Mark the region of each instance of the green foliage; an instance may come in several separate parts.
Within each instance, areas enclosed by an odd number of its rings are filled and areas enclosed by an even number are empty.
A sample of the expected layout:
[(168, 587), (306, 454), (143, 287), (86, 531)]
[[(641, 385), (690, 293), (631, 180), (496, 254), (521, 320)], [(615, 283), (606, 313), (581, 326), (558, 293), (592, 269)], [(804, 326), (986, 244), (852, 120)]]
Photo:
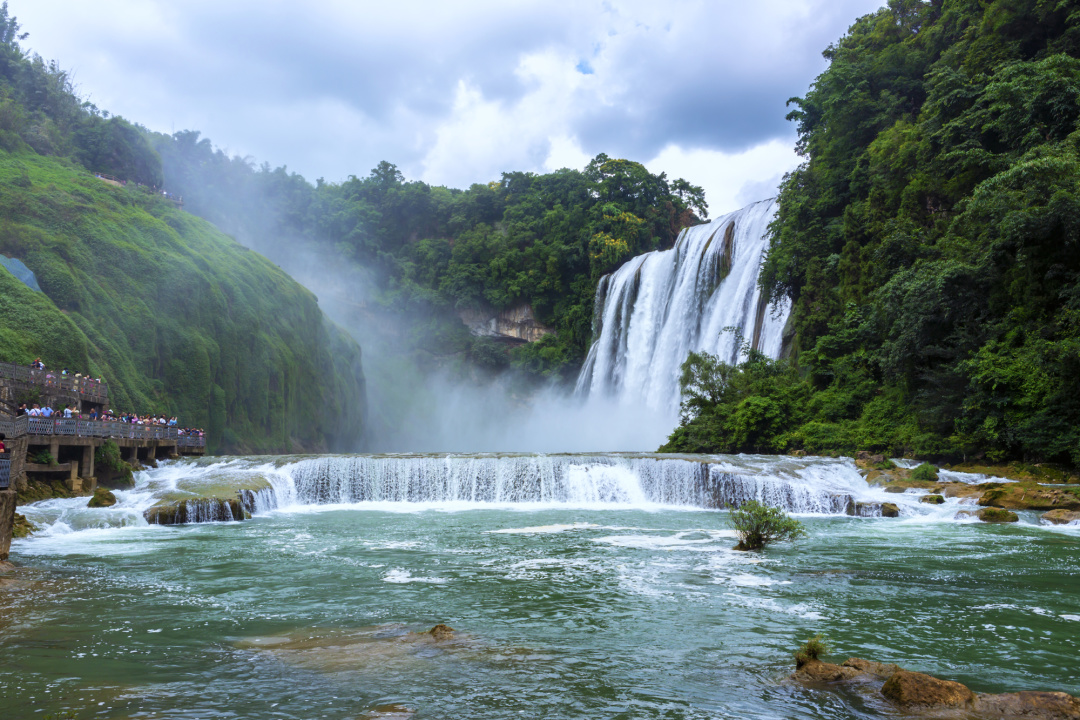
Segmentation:
[[(176, 415), (184, 425), (205, 428), (210, 451), (357, 450), (364, 420), (364, 385), (358, 346), (324, 318), (313, 295), (264, 258), (243, 248), (204, 221), (177, 209), (152, 188), (161, 184), (162, 162), (145, 129), (102, 111), (78, 98), (65, 71), (21, 50), (17, 23), (0, 4), (0, 253), (23, 260), (36, 275), (44, 293), (30, 291), (5, 270), (0, 270), (0, 360), (25, 364), (40, 356), (48, 367), (66, 367), (103, 377), (110, 383), (110, 403), (115, 410)], [(121, 187), (97, 179), (87, 171), (111, 174), (127, 184)]]
[(815, 445), (831, 433), (831, 450), (890, 449), (951, 458), (985, 455), (991, 460), (1080, 462), (1080, 81), (1080, 16), (1069, 4), (1031, 0), (992, 0), (983, 3), (893, 0), (884, 8), (857, 21), (846, 36), (824, 53), (830, 64), (804, 98), (792, 99), (804, 163), (785, 179), (761, 284), (768, 293), (793, 299), (794, 356), (811, 389), (811, 423), (790, 436)]
[(94, 459), (96, 467), (108, 469), (117, 472), (122, 472), (130, 467), (122, 458), (119, 446), (112, 440), (107, 440), (95, 450)]
[(911, 471), (910, 478), (913, 480), (929, 482), (938, 482), (938, 477), (937, 469), (934, 465), (927, 463), (922, 463)]
[(47, 450), (41, 450), (29, 456), (29, 463), (52, 466), (57, 465), (57, 461), (53, 455)]
[[(342, 183), (310, 182), (284, 168), (256, 167), (225, 154), (193, 131), (153, 136), (174, 192), (184, 195), (186, 208), (256, 248), (303, 242), (309, 247), (327, 249), (347, 267), (368, 269), (373, 297), (366, 310), (386, 316), (403, 337), (416, 339), (410, 349), (418, 354), (447, 354), (448, 346), (424, 347), (435, 334), (449, 339), (461, 325), (459, 312), (469, 310), (496, 312), (528, 304), (539, 321), (556, 331), (541, 349), (512, 352), (512, 368), (539, 377), (566, 376), (582, 361), (590, 341), (594, 297), (598, 279), (638, 253), (671, 246), (682, 229), (707, 214), (702, 190), (680, 179), (670, 183), (664, 174), (653, 175), (639, 163), (599, 155), (582, 171), (564, 169), (546, 174), (507, 172), (498, 180), (458, 190), (407, 180), (393, 164), (383, 161), (366, 177), (351, 177)], [(488, 370), (506, 367), (496, 355), (471, 345), (466, 357)]]
[(817, 633), (806, 641), (793, 655), (799, 668), (811, 661), (819, 660), (822, 656), (827, 655), (830, 649), (828, 638), (820, 633)]
[(804, 527), (798, 520), (789, 517), (782, 509), (766, 506), (752, 499), (736, 509), (731, 510), (729, 520), (739, 539), (738, 550), (759, 550), (774, 542), (794, 540), (807, 534)]

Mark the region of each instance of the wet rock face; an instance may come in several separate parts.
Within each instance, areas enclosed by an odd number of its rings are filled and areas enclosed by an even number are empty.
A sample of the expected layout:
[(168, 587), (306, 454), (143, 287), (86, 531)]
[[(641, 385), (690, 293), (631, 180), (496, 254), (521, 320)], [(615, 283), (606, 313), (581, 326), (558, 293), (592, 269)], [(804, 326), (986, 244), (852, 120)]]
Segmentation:
[(1030, 718), (1042, 720), (1080, 720), (1080, 700), (1063, 692), (1019, 692), (994, 695), (979, 695), (976, 700), (975, 711), (981, 715), (1005, 718)]
[(203, 498), (176, 502), (154, 506), (144, 511), (144, 516), (149, 524), (169, 525), (204, 522), (240, 521), (245, 519), (244, 509), (240, 501), (236, 499)]
[(92, 508), (95, 507), (110, 507), (116, 504), (117, 500), (114, 494), (108, 488), (100, 487), (95, 490), (94, 494), (89, 501), (87, 506)]
[(450, 640), (454, 638), (454, 629), (444, 624), (439, 623), (426, 633), (436, 641)]
[(918, 717), (1011, 718), (1023, 718), (1027, 720), (1080, 720), (1080, 699), (1062, 692), (1025, 692), (997, 694), (977, 694), (961, 683), (941, 679), (922, 673), (908, 671), (894, 664), (888, 664), (851, 657), (841, 665), (812, 660), (800, 665), (790, 679), (811, 686), (850, 684), (870, 692), (880, 682), (880, 695), (909, 715)]
[(930, 494), (924, 496), (920, 498), (920, 503), (937, 504), (943, 504), (945, 500), (943, 496), (939, 494)]
[(881, 507), (881, 513), (882, 517), (887, 517), (894, 518), (899, 516), (899, 507), (893, 503), (883, 503)]
[(987, 507), (977, 511), (978, 518), (984, 522), (991, 523), (1017, 523), (1019, 519), (1016, 513), (996, 507)]
[(889, 677), (880, 690), (884, 696), (902, 707), (964, 708), (975, 704), (975, 694), (968, 688), (960, 683), (940, 679), (921, 673), (899, 670)]
[(1046, 522), (1053, 524), (1068, 524), (1072, 522), (1080, 522), (1080, 511), (1073, 511), (1062, 509), (1055, 509), (1047, 512), (1041, 515), (1041, 519)]

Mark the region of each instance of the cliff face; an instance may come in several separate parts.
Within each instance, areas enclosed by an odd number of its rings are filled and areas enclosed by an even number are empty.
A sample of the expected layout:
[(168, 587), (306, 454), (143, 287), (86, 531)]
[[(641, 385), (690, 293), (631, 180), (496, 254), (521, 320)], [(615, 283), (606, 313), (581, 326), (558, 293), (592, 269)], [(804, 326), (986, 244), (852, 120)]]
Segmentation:
[(459, 316), (473, 335), (509, 341), (519, 341), (525, 343), (535, 342), (546, 335), (553, 333), (553, 329), (540, 323), (535, 317), (531, 306), (526, 303), (501, 311), (496, 311), (490, 308), (476, 310), (472, 309), (459, 311)]
[(116, 188), (61, 160), (24, 152), (0, 152), (0, 253), (21, 260), (35, 274), (43, 292), (35, 292), (0, 268), (0, 360), (25, 364), (40, 356), (47, 366), (103, 376), (110, 384), (110, 405), (115, 409), (178, 415), (182, 424), (206, 428), (210, 452), (280, 452), (360, 449), (364, 422), (364, 384), (359, 345), (324, 317), (314, 296), (265, 258), (246, 249), (204, 221), (179, 209), (138, 185)]

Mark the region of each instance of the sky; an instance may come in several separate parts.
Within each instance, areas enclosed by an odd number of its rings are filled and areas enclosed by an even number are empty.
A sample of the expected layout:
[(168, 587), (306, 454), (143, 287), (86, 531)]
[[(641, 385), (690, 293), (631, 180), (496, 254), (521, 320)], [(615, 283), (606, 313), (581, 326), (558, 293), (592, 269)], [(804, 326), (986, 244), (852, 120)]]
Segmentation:
[(841, 37), (856, 18), (879, 8), (884, 0), (459, 0), (452, 2), (322, 0), (318, 3), (272, 0), (9, 0), (9, 7), (29, 36), (22, 45), (71, 71), (79, 93), (99, 107), (161, 132), (197, 130), (227, 152), (332, 182), (365, 175), (382, 159), (395, 163), (408, 178), (459, 188), (498, 179), (503, 171), (548, 171), (564, 167), (581, 168), (598, 153), (630, 159), (704, 187), (713, 217), (775, 194), (782, 175), (797, 165), (794, 124), (785, 120), (787, 98), (803, 95), (826, 64), (821, 51)]

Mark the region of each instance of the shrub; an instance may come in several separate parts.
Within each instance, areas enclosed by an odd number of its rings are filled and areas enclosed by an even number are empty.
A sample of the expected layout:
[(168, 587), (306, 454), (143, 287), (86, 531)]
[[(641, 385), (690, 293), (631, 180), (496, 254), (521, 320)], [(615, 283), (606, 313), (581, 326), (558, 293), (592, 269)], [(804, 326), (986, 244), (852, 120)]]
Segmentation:
[(752, 500), (731, 511), (729, 521), (739, 539), (737, 549), (744, 550), (762, 549), (768, 544), (779, 541), (794, 540), (806, 534), (803, 525), (797, 520), (789, 517), (782, 509), (769, 507)]
[(933, 465), (928, 463), (923, 463), (912, 470), (910, 477), (913, 480), (932, 482), (938, 482), (937, 468)]
[(30, 456), (30, 462), (37, 464), (53, 466), (57, 464), (56, 460), (48, 450), (42, 450)]
[(128, 466), (126, 462), (122, 460), (120, 449), (118, 445), (112, 440), (107, 440), (95, 450), (95, 465), (101, 467), (118, 472), (123, 472)]
[(811, 661), (816, 660), (829, 652), (828, 638), (818, 633), (807, 640), (794, 654), (798, 668)]

